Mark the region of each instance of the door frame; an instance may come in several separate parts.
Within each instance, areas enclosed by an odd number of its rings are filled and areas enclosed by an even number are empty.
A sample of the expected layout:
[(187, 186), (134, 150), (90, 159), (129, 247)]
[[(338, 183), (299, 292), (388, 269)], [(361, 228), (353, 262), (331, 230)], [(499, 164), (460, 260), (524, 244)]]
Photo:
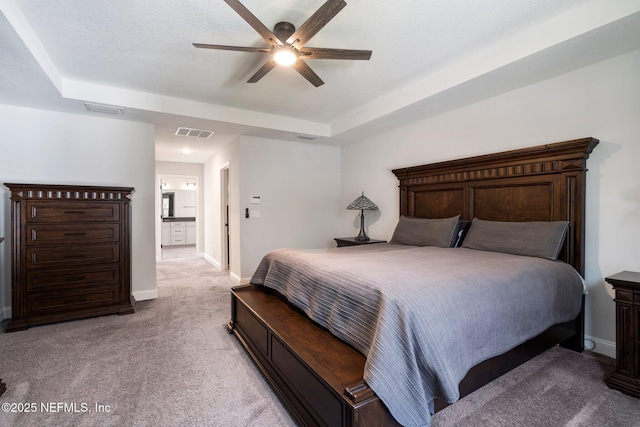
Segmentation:
[(181, 174), (173, 174), (161, 173), (156, 175), (156, 189), (155, 206), (156, 218), (155, 222), (156, 248), (156, 261), (161, 261), (162, 257), (162, 240), (161, 236), (162, 224), (162, 178), (183, 178), (191, 180), (195, 178), (195, 200), (196, 206), (195, 210), (196, 239), (196, 256), (200, 257), (200, 239), (199, 224), (201, 219), (199, 214), (200, 204), (199, 200), (200, 190), (200, 186), (199, 177), (195, 175)]
[(229, 164), (227, 161), (220, 169), (220, 230), (221, 242), (220, 270), (230, 270), (230, 241), (229, 218), (230, 191), (229, 168)]

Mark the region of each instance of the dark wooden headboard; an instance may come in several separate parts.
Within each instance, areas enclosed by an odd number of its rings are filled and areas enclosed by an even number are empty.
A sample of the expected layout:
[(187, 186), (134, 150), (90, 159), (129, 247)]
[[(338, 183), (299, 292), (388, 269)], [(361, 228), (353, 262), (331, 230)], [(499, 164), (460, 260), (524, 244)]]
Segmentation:
[(480, 219), (506, 221), (549, 221), (570, 220), (570, 227), (560, 258), (571, 265), (584, 277), (584, 232), (586, 159), (599, 141), (593, 137), (574, 140), (503, 152), (393, 170), (399, 181), (400, 193), (400, 215), (427, 218), (443, 218), (461, 215), (461, 219), (470, 220), (476, 217)]

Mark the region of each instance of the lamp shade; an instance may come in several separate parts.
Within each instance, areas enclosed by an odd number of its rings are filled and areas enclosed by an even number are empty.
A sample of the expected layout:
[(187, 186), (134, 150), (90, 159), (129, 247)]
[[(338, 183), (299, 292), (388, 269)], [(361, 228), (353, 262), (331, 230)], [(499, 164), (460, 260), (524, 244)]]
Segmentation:
[(378, 210), (378, 207), (368, 198), (362, 194), (350, 204), (347, 208), (349, 210)]

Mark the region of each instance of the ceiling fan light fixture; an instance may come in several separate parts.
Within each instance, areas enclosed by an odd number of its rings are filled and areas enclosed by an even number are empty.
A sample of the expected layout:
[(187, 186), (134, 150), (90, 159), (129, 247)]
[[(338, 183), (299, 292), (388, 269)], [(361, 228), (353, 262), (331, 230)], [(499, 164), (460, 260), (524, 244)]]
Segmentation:
[(297, 61), (298, 57), (297, 53), (295, 52), (293, 48), (288, 47), (281, 47), (274, 49), (273, 55), (274, 59), (277, 64), (286, 66), (293, 65)]

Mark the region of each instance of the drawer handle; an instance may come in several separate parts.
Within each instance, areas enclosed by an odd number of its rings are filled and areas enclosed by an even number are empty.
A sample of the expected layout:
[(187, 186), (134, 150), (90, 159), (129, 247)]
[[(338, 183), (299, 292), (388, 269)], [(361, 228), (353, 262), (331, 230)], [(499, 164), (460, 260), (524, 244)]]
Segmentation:
[(65, 236), (82, 236), (86, 234), (85, 232), (68, 232), (70, 233), (65, 233)]
[(87, 212), (85, 211), (64, 211), (65, 214), (84, 214)]
[(77, 255), (64, 255), (63, 258), (66, 259), (75, 259), (84, 258), (87, 256), (84, 254), (81, 254)]

